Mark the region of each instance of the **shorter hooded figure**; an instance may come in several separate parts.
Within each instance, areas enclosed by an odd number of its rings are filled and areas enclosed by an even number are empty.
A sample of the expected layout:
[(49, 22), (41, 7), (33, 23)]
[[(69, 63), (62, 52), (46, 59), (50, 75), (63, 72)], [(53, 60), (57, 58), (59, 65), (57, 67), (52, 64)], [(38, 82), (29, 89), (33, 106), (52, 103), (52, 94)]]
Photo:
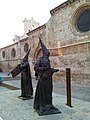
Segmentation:
[(18, 97), (24, 100), (31, 99), (33, 98), (33, 93), (32, 80), (30, 70), (30, 66), (28, 61), (28, 57), (30, 50), (31, 49), (29, 49), (22, 61), (21, 64), (21, 96)]
[(49, 57), (50, 54), (48, 50), (44, 44), (42, 42), (40, 38), (39, 37), (39, 41), (41, 45), (43, 53), (43, 56), (38, 59), (37, 60), (34, 67), (35, 73), (36, 71), (39, 77), (36, 89), (34, 103), (34, 108), (38, 113), (40, 115), (54, 114), (61, 113), (57, 108), (53, 106), (52, 101), (52, 91), (53, 89), (52, 76), (54, 72), (58, 72), (60, 70), (52, 68), (51, 67)]

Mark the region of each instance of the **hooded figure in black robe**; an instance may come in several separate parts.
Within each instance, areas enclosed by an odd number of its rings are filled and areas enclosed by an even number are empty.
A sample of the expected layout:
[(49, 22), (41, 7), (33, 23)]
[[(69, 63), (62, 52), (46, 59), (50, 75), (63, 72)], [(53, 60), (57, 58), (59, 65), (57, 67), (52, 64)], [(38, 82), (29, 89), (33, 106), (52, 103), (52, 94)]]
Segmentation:
[(37, 73), (39, 77), (36, 89), (34, 103), (34, 108), (38, 113), (40, 115), (55, 114), (60, 113), (60, 111), (52, 105), (52, 91), (53, 89), (52, 76), (54, 72), (58, 72), (60, 70), (52, 68), (51, 67), (49, 57), (50, 54), (48, 50), (42, 42), (40, 38), (39, 39), (42, 49), (43, 53), (43, 56), (38, 59), (35, 64), (34, 69), (36, 73), (37, 71)]
[(24, 100), (31, 99), (33, 98), (33, 93), (32, 80), (31, 76), (30, 67), (28, 60), (28, 56), (30, 51), (30, 49), (29, 49), (22, 61), (21, 64), (21, 96), (18, 97)]

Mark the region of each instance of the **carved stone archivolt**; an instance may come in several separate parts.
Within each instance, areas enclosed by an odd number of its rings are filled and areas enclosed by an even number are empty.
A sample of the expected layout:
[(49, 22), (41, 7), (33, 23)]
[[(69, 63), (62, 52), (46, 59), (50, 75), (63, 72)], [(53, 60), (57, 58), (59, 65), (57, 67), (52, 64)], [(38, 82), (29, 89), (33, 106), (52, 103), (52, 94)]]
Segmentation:
[(33, 64), (34, 64), (38, 57), (42, 56), (42, 50), (39, 42), (38, 45), (34, 53), (33, 58)]

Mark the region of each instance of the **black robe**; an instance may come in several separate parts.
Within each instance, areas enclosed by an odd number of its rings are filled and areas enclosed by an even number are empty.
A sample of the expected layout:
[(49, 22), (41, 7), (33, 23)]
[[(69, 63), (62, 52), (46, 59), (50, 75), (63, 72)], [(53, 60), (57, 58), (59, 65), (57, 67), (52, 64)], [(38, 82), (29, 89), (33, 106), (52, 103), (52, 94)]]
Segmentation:
[(38, 73), (39, 77), (38, 83), (37, 84), (35, 96), (34, 103), (34, 109), (38, 111), (43, 114), (44, 111), (47, 111), (51, 109), (51, 108), (55, 108), (52, 104), (52, 89), (53, 91), (52, 77), (53, 73), (58, 71), (58, 69), (55, 69), (51, 68), (50, 64), (50, 60), (46, 57), (43, 57), (39, 58), (36, 62), (35, 67), (34, 65), (34, 70)]
[(33, 93), (32, 80), (30, 71), (30, 67), (28, 61), (26, 61), (22, 63), (21, 66), (22, 71), (21, 72), (21, 96), (24, 97), (31, 97), (29, 96), (33, 95)]

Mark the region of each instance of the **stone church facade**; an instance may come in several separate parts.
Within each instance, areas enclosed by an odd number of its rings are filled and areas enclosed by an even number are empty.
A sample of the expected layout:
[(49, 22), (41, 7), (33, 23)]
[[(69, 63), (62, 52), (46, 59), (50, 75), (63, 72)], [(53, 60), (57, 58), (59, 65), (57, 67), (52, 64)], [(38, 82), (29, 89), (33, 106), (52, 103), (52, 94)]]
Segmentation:
[(56, 80), (61, 81), (65, 81), (66, 77), (66, 68), (70, 68), (71, 70), (71, 80), (76, 83), (85, 84), (90, 84), (90, 0), (68, 0), (50, 11), (51, 16), (47, 23), (32, 30), (28, 32), (27, 33), (27, 37), (13, 44), (0, 49), (0, 65), (4, 72), (5, 71), (9, 71), (13, 69), (21, 60), (26, 53), (29, 47), (31, 47), (30, 55), (29, 56), (29, 60), (31, 68), (31, 71), (32, 77), (35, 77), (33, 67), (36, 60), (42, 53), (42, 51), (39, 43), (38, 36), (40, 36), (43, 41), (43, 42), (47, 47), (49, 49), (50, 53), (51, 66), (55, 68), (59, 68), (60, 70), (59, 72), (54, 74), (53, 79)]

